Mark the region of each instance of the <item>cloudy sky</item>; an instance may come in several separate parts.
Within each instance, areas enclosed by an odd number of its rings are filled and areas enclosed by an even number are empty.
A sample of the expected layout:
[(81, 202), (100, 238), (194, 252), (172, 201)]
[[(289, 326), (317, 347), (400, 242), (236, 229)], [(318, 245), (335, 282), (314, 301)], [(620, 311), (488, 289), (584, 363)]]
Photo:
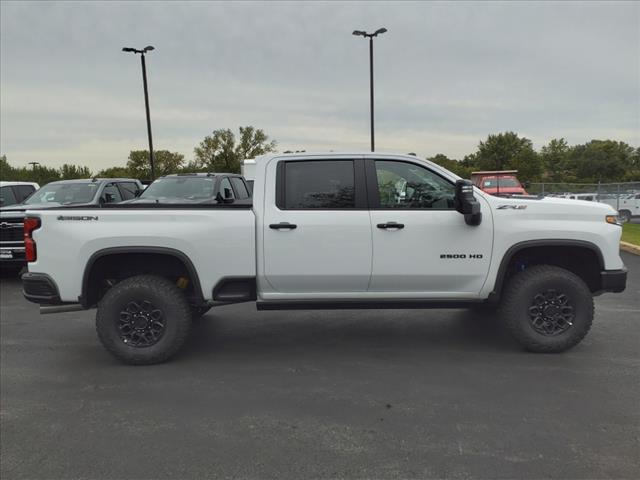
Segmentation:
[(152, 120), (155, 148), (182, 152), (190, 160), (195, 145), (214, 129), (253, 125), (261, 128), (278, 141), (279, 149), (334, 150), (366, 150), (368, 146), (368, 48), (366, 40), (350, 35), (353, 29), (373, 30), (384, 25), (389, 31), (375, 43), (376, 89), (376, 133), (378, 150), (416, 153), (427, 157), (441, 152), (457, 159), (472, 151), (489, 133), (512, 130), (532, 139), (537, 149), (553, 137), (564, 137), (572, 144), (596, 138), (612, 138), (640, 146), (640, 3), (592, 2), (409, 3), (267, 2), (246, 3), (94, 2), (35, 3), (1, 2), (0, 75), (0, 149), (15, 166), (35, 161), (54, 166), (67, 162), (89, 165), (93, 169), (124, 164), (130, 150), (147, 148), (139, 58), (121, 52), (122, 46), (156, 46), (148, 58)]

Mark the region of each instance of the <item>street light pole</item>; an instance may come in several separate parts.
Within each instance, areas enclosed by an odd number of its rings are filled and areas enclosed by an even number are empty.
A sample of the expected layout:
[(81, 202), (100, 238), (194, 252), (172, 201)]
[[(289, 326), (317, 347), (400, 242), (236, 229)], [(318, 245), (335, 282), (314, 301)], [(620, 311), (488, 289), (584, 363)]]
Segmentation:
[(375, 152), (375, 143), (374, 120), (374, 86), (373, 63), (373, 37), (369, 37), (370, 69), (370, 119), (371, 141), (371, 152)]
[(374, 88), (373, 55), (373, 38), (388, 31), (386, 28), (380, 28), (373, 33), (369, 33), (359, 30), (353, 31), (353, 35), (357, 36), (361, 36), (369, 39), (370, 80), (370, 121), (371, 151), (375, 152), (375, 140), (374, 117)]
[(151, 171), (151, 180), (155, 180), (155, 157), (153, 147), (150, 113), (148, 93), (148, 87), (147, 80), (145, 54), (150, 51), (154, 50), (154, 46), (148, 46), (141, 50), (129, 47), (121, 49), (125, 52), (133, 53), (141, 55), (141, 64), (143, 80), (143, 85), (145, 104), (149, 150), (149, 159)]

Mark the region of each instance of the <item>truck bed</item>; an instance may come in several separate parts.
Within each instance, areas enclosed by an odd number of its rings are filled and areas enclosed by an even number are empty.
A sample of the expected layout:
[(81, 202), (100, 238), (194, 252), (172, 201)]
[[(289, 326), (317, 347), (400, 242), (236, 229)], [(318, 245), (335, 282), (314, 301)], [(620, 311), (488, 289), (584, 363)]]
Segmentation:
[(83, 209), (67, 208), (28, 211), (27, 216), (41, 218), (41, 226), (32, 233), (37, 245), (37, 261), (29, 264), (29, 272), (54, 274), (52, 279), (59, 288), (60, 300), (64, 302), (77, 302), (82, 293), (82, 286), (85, 269), (93, 257), (111, 252), (134, 251), (139, 248), (178, 252), (189, 259), (198, 275), (202, 298), (209, 301), (212, 297), (212, 290), (224, 277), (255, 276), (255, 217), (250, 204), (219, 205), (139, 206), (134, 205), (95, 209)]

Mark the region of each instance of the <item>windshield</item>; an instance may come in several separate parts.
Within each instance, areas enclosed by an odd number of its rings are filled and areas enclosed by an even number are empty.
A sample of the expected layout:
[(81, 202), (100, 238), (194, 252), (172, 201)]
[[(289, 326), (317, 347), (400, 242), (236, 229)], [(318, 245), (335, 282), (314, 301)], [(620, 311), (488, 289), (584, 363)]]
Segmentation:
[(22, 203), (25, 205), (30, 205), (50, 203), (65, 205), (84, 203), (90, 203), (94, 198), (98, 189), (98, 184), (94, 182), (83, 183), (75, 182), (73, 183), (59, 183), (46, 185), (34, 193)]
[(150, 198), (154, 199), (163, 198), (178, 198), (192, 200), (205, 199), (212, 198), (214, 194), (214, 177), (165, 177), (155, 181), (142, 192), (139, 198)]
[(498, 181), (500, 187), (521, 187), (520, 183), (514, 178), (504, 177), (506, 178), (492, 178), (483, 180), (483, 188), (496, 188), (498, 185)]

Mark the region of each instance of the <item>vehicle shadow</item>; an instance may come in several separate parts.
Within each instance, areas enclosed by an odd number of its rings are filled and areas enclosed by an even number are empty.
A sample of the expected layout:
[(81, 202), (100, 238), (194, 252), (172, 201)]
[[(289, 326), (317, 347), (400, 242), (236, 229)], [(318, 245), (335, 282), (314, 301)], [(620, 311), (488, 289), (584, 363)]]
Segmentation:
[(411, 352), (437, 352), (463, 350), (469, 353), (513, 353), (522, 351), (502, 326), (495, 313), (479, 313), (467, 310), (446, 310), (374, 311), (256, 312), (250, 315), (226, 314), (219, 309), (214, 310), (194, 325), (193, 333), (180, 357), (186, 358), (233, 355), (249, 355), (277, 353), (312, 355), (316, 353), (323, 355), (341, 355), (352, 356), (354, 351), (376, 352), (387, 355)]
[(0, 265), (0, 279), (5, 280), (10, 282), (15, 281), (16, 283), (20, 281), (20, 277), (21, 271), (23, 267), (21, 266), (15, 267), (17, 266), (12, 266)]

